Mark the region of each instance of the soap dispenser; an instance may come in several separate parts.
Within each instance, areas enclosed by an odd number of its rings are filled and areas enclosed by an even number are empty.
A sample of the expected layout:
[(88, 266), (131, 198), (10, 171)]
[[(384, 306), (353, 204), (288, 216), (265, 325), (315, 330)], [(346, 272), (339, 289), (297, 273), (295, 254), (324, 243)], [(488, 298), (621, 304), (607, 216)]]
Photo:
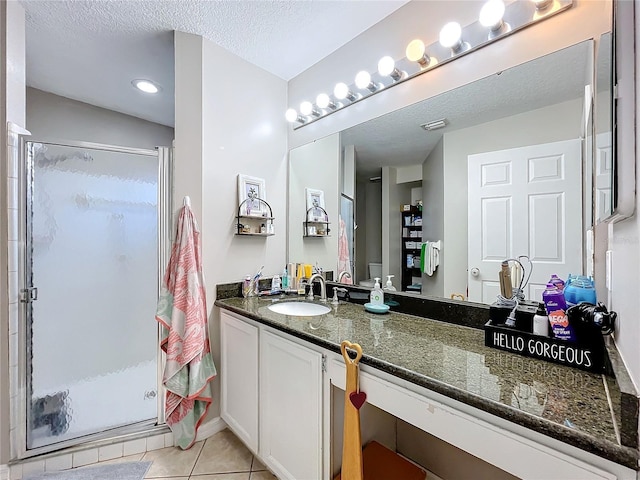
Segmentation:
[(396, 291), (396, 288), (393, 286), (391, 278), (395, 277), (393, 276), (395, 275), (387, 275), (387, 280), (386, 284), (385, 289), (391, 291)]
[(370, 295), (370, 303), (374, 305), (384, 305), (384, 293), (381, 288), (380, 283), (380, 278), (375, 278), (375, 282), (374, 287)]

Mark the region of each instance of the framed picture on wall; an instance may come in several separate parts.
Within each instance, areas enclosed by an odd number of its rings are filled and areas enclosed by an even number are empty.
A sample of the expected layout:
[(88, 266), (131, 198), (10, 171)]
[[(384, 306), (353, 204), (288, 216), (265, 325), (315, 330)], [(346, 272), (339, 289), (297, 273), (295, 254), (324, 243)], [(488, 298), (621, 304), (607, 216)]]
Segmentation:
[(238, 202), (240, 206), (240, 215), (251, 216), (265, 216), (268, 214), (266, 205), (258, 200), (259, 199), (266, 201), (266, 185), (264, 179), (241, 174), (238, 174)]
[[(326, 214), (324, 210), (325, 209), (324, 192), (321, 190), (313, 189), (309, 188), (305, 188), (306, 201), (307, 217), (308, 220), (319, 221), (326, 221)], [(308, 211), (312, 208), (311, 212)]]

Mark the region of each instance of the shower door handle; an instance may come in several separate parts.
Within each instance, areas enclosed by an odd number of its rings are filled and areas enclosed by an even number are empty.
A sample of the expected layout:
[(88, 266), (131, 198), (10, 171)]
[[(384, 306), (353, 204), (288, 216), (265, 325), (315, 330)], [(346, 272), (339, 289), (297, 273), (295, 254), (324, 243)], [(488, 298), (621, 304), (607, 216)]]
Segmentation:
[(38, 291), (37, 287), (30, 287), (28, 288), (20, 290), (21, 296), (20, 302), (24, 303), (30, 303), (37, 300), (38, 298)]

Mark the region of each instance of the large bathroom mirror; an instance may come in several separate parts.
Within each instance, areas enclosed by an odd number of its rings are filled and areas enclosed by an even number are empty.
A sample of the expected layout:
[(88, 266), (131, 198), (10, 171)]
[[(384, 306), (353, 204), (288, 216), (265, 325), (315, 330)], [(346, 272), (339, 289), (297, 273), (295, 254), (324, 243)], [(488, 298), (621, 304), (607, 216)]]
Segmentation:
[[(399, 290), (425, 295), (492, 303), (499, 292), (498, 274), (501, 260), (527, 254), (535, 264), (525, 295), (538, 300), (550, 275), (591, 274), (588, 249), (593, 213), (592, 165), (585, 146), (591, 123), (594, 62), (594, 41), (588, 40), (345, 130), (337, 136), (341, 151), (355, 151), (356, 166), (354, 282), (366, 284), (372, 276), (394, 275), (393, 284)], [(290, 151), (290, 193), (305, 186), (295, 184), (301, 170), (309, 171), (309, 144)], [(307, 254), (299, 240), (300, 230), (291, 225), (289, 245), (300, 244), (295, 256), (299, 258)], [(419, 241), (440, 242), (439, 249), (426, 253), (432, 262), (425, 261)], [(337, 237), (322, 246), (324, 252), (337, 252)], [(335, 145), (334, 135), (313, 143)], [(306, 161), (298, 161), (298, 150), (305, 153)], [(407, 205), (412, 215), (402, 214), (402, 205)], [(335, 270), (336, 260), (323, 266)], [(342, 185), (339, 173), (332, 185)], [(419, 218), (422, 228), (412, 228)]]
[(612, 34), (609, 32), (602, 35), (597, 46), (595, 73), (596, 92), (594, 110), (594, 132), (595, 136), (594, 153), (594, 221), (598, 224), (608, 219), (612, 214), (615, 206), (612, 193), (613, 181), (613, 116), (612, 55)]

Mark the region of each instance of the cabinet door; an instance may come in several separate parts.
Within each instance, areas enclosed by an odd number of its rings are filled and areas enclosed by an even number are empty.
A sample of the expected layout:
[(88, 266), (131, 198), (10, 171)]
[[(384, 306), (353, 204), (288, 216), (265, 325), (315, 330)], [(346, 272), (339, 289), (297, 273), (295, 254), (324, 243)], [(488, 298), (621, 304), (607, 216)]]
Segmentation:
[(281, 337), (262, 330), (260, 340), (260, 455), (263, 460), (280, 479), (305, 480), (316, 480), (322, 477), (322, 355)]
[(238, 437), (254, 452), (258, 452), (258, 328), (221, 311), (221, 416)]

